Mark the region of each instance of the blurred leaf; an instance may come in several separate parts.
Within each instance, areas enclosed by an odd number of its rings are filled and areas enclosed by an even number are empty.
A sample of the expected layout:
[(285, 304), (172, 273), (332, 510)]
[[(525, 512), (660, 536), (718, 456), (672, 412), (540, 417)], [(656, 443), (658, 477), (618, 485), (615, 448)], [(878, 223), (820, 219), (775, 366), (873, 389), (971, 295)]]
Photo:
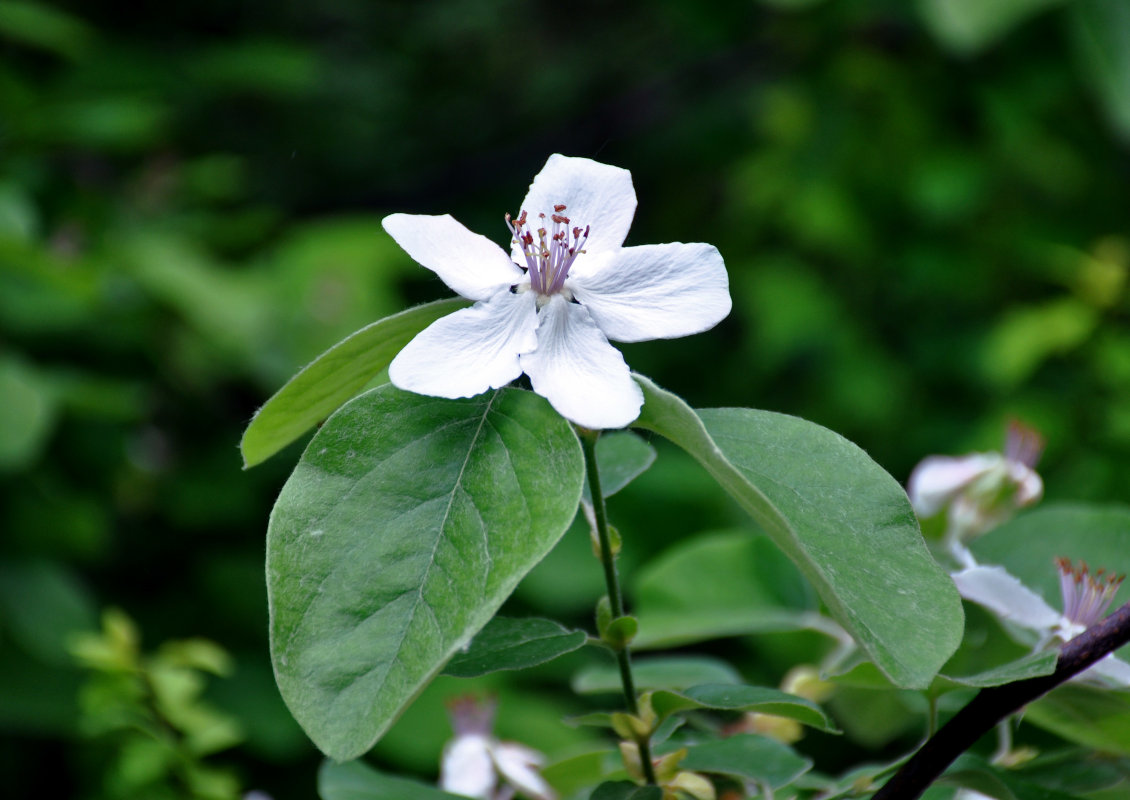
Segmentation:
[(694, 685), (680, 693), (663, 690), (655, 692), (652, 697), (653, 708), (661, 718), (689, 709), (706, 709), (748, 712), (753, 711), (793, 719), (825, 732), (838, 732), (836, 726), (820, 707), (811, 701), (776, 689), (756, 686), (725, 684), (713, 685)]
[[(616, 431), (601, 435), (596, 444), (596, 454), (601, 483), (601, 490), (605, 497), (610, 497), (622, 489), (651, 466), (656, 457), (654, 448), (637, 435), (629, 431)], [(587, 479), (583, 491), (584, 502), (591, 504), (592, 498)]]
[(933, 35), (952, 51), (961, 54), (973, 53), (993, 43), (1030, 17), (1048, 8), (1061, 4), (1064, 0), (993, 0), (989, 3), (982, 0), (917, 0), (920, 14)]
[[(964, 620), (959, 598), (953, 583), (928, 553), (904, 490), (860, 449), (838, 435), (804, 420), (775, 413), (742, 409), (716, 409), (695, 413), (678, 398), (637, 375), (647, 400), (637, 425), (664, 435), (696, 457), (713, 477), (749, 512), (814, 585), (836, 618), (898, 686), (924, 689), (959, 643)], [(899, 598), (893, 607), (888, 598)]]
[(1025, 712), (1025, 720), (1075, 743), (1091, 747), (1103, 752), (1130, 755), (1130, 692), (1101, 689), (1077, 683), (1069, 683), (1059, 687), (1035, 702), (1028, 705)]
[(1125, 140), (1130, 140), (1130, 44), (1127, 33), (1130, 29), (1130, 6), (1122, 0), (1074, 0), (1069, 7), (1075, 49), (1089, 75), (1093, 87), (1103, 104), (1106, 114), (1115, 130)]
[(319, 65), (314, 51), (290, 41), (259, 39), (243, 39), (216, 46), (198, 53), (189, 65), (194, 78), (202, 84), (211, 84), (225, 91), (253, 93), (283, 97), (307, 94), (318, 85)]
[(86, 54), (94, 39), (94, 31), (78, 18), (58, 9), (41, 3), (25, 2), (21, 0), (6, 0), (0, 6), (0, 35), (11, 40), (43, 49), (75, 60)]
[(326, 759), (318, 772), (317, 789), (320, 800), (457, 800), (460, 796), (447, 793), (421, 782), (384, 774), (360, 761), (337, 763)]
[(114, 152), (136, 152), (152, 146), (160, 139), (171, 119), (171, 109), (162, 101), (142, 96), (101, 94), (96, 96), (57, 101), (37, 107), (34, 115), (28, 118), (26, 136), (50, 144), (83, 147)]
[(56, 399), (46, 383), (34, 370), (15, 358), (0, 356), (0, 408), (5, 409), (0, 415), (0, 471), (9, 471), (25, 467), (38, 458), (53, 425)]
[[(741, 676), (731, 665), (718, 659), (704, 656), (671, 656), (642, 658), (633, 660), (633, 673), (637, 690), (667, 689), (680, 690), (703, 684), (741, 684)], [(573, 690), (580, 694), (622, 692), (621, 676), (618, 667), (612, 664), (604, 664), (587, 667), (575, 675), (571, 683)]]
[(273, 455), (320, 422), (353, 396), (391, 362), (400, 349), (420, 331), (435, 320), (467, 305), (462, 299), (450, 299), (418, 306), (369, 325), (331, 348), (297, 374), (260, 408), (245, 431), (240, 445), (245, 467), (255, 466)]
[(630, 781), (613, 781), (599, 784), (590, 795), (589, 800), (661, 800), (664, 791), (659, 786), (640, 786)]
[(68, 647), (68, 639), (76, 633), (98, 630), (97, 610), (87, 590), (65, 566), (48, 561), (0, 563), (0, 621), (28, 653), (49, 664), (72, 664), (73, 660)]
[(794, 781), (812, 768), (814, 762), (799, 755), (786, 745), (774, 739), (762, 736), (741, 734), (724, 739), (692, 746), (679, 766), (689, 770), (730, 775), (738, 778), (759, 781), (778, 789)]
[(317, 433), (281, 493), (270, 520), (267, 555), (272, 657), (282, 695), (300, 723), (322, 751), (340, 760), (367, 752), (422, 687), (485, 625), (521, 579), (554, 545), (574, 516), (584, 476), (580, 448), (571, 427), (535, 394), (507, 389), (460, 401), (424, 397), (385, 386), (358, 397), (336, 412)]
[(541, 769), (542, 776), (564, 797), (569, 797), (589, 787), (597, 785), (614, 771), (623, 772), (623, 764), (619, 752), (607, 747), (600, 750), (583, 752), (548, 764)]
[(636, 647), (662, 647), (722, 637), (770, 631), (805, 629), (816, 612), (817, 605), (811, 591), (796, 567), (767, 537), (746, 532), (699, 535), (674, 546), (641, 569), (635, 582), (635, 613), (640, 623), (640, 631), (634, 643)]
[(544, 663), (581, 647), (588, 640), (585, 631), (568, 629), (553, 620), (535, 618), (521, 619), (495, 617), (473, 638), (465, 651), (457, 653), (445, 666), (443, 674), (459, 677), (472, 677), (496, 671), (522, 669)]
[[(1002, 565), (1023, 584), (1039, 594), (1054, 608), (1063, 608), (1055, 559), (1063, 556), (1074, 561), (1085, 560), (1092, 569), (1103, 569), (1115, 574), (1130, 572), (1130, 507), (1119, 505), (1049, 504), (1022, 514), (973, 542), (971, 548), (979, 563)], [(1130, 600), (1130, 585), (1123, 583), (1114, 598), (1115, 606)]]
[(1044, 361), (1053, 356), (1068, 353), (1088, 340), (1101, 318), (1094, 308), (1077, 298), (1065, 298), (1038, 306), (1011, 309), (1004, 314), (987, 337), (980, 359), (982, 375), (991, 383), (1006, 389), (1012, 388), (1028, 379)]

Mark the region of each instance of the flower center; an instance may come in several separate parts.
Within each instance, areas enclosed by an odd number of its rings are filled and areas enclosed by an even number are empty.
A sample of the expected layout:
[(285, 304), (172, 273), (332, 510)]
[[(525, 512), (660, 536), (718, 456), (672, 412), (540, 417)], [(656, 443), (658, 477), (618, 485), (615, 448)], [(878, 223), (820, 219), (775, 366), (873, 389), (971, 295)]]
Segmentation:
[(1064, 602), (1064, 617), (1085, 629), (1100, 620), (1111, 604), (1117, 591), (1125, 576), (1121, 575), (1105, 574), (1105, 570), (1100, 569), (1092, 574), (1086, 562), (1080, 561), (1079, 566), (1074, 566), (1070, 560), (1061, 557), (1056, 559), (1056, 565), (1060, 574), (1060, 584)]
[(518, 243), (524, 256), (532, 290), (543, 298), (562, 291), (571, 266), (581, 253), (589, 235), (589, 227), (570, 227), (570, 219), (562, 213), (567, 209), (564, 204), (554, 205), (554, 213), (549, 217), (548, 228), (545, 213), (538, 214), (538, 228), (532, 232), (526, 210), (522, 211), (516, 220), (512, 220), (509, 214), (505, 215), (506, 223), (512, 234), (514, 242)]

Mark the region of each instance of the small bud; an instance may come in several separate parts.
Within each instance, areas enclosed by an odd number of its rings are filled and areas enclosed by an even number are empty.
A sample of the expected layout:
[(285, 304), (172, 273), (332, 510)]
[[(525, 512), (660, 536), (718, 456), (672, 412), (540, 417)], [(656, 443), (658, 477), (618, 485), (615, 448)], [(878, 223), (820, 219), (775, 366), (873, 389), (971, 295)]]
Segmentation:
[(715, 800), (716, 794), (713, 784), (705, 777), (696, 773), (685, 771), (679, 773), (665, 785), (678, 791), (688, 794), (696, 800)]
[(619, 748), (624, 765), (626, 770), (631, 777), (641, 782), (645, 780), (639, 748), (636, 742), (624, 741), (619, 742)]
[(685, 758), (688, 752), (686, 748), (681, 749), (663, 756), (653, 761), (653, 768), (657, 781), (661, 784), (668, 784), (674, 779), (679, 771), (678, 768), (679, 763)]

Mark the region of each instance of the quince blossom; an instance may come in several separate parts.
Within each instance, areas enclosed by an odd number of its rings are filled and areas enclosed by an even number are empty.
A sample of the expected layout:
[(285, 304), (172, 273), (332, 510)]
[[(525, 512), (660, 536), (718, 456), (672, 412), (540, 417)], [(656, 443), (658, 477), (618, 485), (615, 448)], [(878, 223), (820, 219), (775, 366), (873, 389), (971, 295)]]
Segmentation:
[[(997, 566), (972, 566), (951, 575), (962, 597), (985, 607), (1004, 621), (1036, 633), (1038, 637), (1037, 650), (1055, 642), (1065, 642), (1077, 636), (1102, 618), (1111, 604), (1124, 576), (1106, 575), (1102, 570), (1092, 573), (1083, 561), (1076, 567), (1066, 558), (1058, 558), (1055, 563), (1059, 572), (1064, 611), (1060, 613), (1049, 606), (1041, 596), (1024, 585), (1004, 568)], [(1080, 675), (1093, 681), (1097, 676), (1119, 687), (1130, 686), (1130, 665), (1109, 654)]]
[(1036, 431), (1014, 421), (1009, 424), (1004, 453), (975, 453), (960, 457), (929, 456), (916, 466), (908, 480), (908, 494), (913, 508), (920, 518), (927, 518), (946, 510), (947, 523), (944, 544), (963, 567), (973, 567), (976, 563), (964, 543), (1004, 522), (1020, 509), (1037, 502), (1043, 495), (1043, 482), (1034, 469), (1043, 449), (1043, 439)]
[(609, 343), (681, 337), (710, 329), (729, 313), (731, 304), (724, 261), (714, 246), (697, 242), (622, 247), (636, 209), (636, 199), (629, 171), (590, 160), (554, 154), (536, 176), (516, 218), (505, 217), (512, 236), (510, 254), (485, 237), (471, 232), (450, 216), (394, 214), (383, 219), (383, 227), (414, 260), (437, 274), (449, 287), (475, 304), (438, 320), (415, 337), (389, 365), (390, 380), (397, 387), (422, 394), (451, 398), (473, 396), (527, 374), (534, 390), (566, 418), (589, 429), (620, 428), (636, 420), (644, 399), (620, 352)]
[[(496, 705), (493, 700), (478, 701), (473, 697), (460, 697), (449, 703), (449, 709), (455, 738), (444, 747), (441, 764), (440, 789), (479, 800), (509, 800), (516, 792), (532, 800), (555, 800), (556, 795), (536, 769), (543, 763), (542, 754), (519, 743), (498, 741), (491, 733)], [(504, 784), (499, 786), (500, 776)]]

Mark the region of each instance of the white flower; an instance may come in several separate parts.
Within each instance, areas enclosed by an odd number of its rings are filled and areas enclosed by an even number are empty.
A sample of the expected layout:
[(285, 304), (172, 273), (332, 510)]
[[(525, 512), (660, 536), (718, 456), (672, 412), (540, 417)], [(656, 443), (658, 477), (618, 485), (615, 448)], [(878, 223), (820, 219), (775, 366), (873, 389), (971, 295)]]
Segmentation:
[[(1040, 649), (1054, 642), (1067, 642), (1101, 619), (1113, 600), (1122, 578), (1104, 574), (1102, 570), (1092, 574), (1085, 563), (1076, 568), (1065, 558), (1056, 559), (1064, 608), (1062, 615), (1050, 607), (1040, 595), (1028, 588), (1001, 566), (972, 566), (952, 575), (961, 595), (965, 598), (987, 608), (1004, 621), (1036, 633), (1038, 638), (1035, 646)], [(1082, 674), (1089, 677), (1100, 676), (1120, 687), (1130, 686), (1130, 665), (1109, 654)]]
[[(555, 793), (537, 771), (544, 759), (536, 750), (514, 742), (501, 742), (491, 734), (495, 705), (493, 701), (479, 701), (472, 697), (461, 697), (449, 704), (452, 724), (456, 737), (444, 747), (439, 786), (445, 791), (480, 800), (499, 800), (512, 797), (515, 791), (532, 800), (555, 800)], [(504, 783), (501, 787), (497, 784), (500, 775)]]
[(629, 171), (590, 160), (553, 155), (535, 178), (515, 220), (505, 217), (512, 235), (510, 254), (485, 237), (473, 233), (449, 216), (394, 214), (383, 219), (383, 227), (412, 258), (438, 275), (451, 289), (476, 304), (440, 319), (416, 336), (389, 365), (390, 380), (401, 389), (447, 398), (473, 396), (527, 374), (535, 392), (545, 396), (560, 414), (581, 426), (593, 429), (621, 428), (636, 419), (644, 399), (620, 353), (608, 340), (627, 342), (680, 337), (710, 329), (729, 313), (731, 302), (723, 259), (713, 245), (683, 243), (622, 247), (637, 203)]
[(1019, 509), (1035, 503), (1042, 497), (1043, 484), (1034, 467), (1042, 451), (1043, 441), (1037, 432), (1014, 421), (1009, 426), (1004, 453), (976, 453), (961, 457), (930, 456), (915, 467), (908, 482), (908, 493), (912, 506), (920, 518), (927, 518), (947, 510), (946, 545), (962, 566), (974, 566), (976, 562), (964, 546), (965, 542), (1004, 522)]

